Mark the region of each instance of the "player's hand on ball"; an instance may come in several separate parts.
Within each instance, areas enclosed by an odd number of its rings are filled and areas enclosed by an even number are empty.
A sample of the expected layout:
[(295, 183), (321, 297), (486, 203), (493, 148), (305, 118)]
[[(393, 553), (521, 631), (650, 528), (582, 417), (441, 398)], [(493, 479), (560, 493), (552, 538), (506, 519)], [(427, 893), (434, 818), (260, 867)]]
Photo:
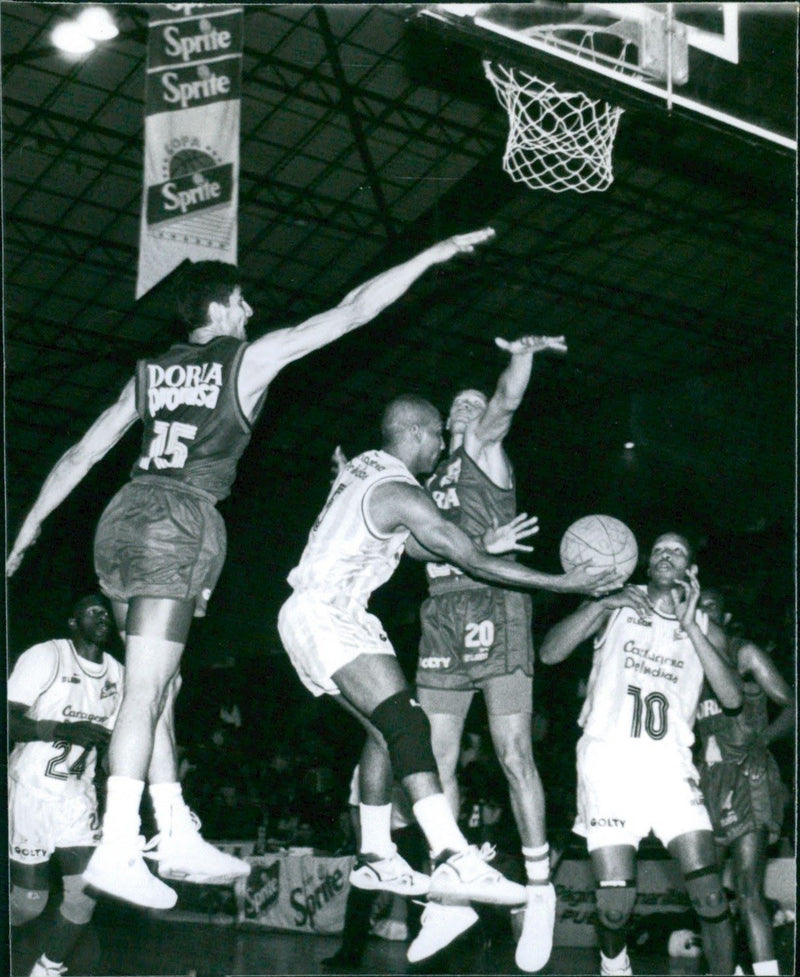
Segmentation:
[(641, 617), (648, 618), (654, 609), (647, 594), (634, 585), (629, 585), (601, 597), (601, 602), (603, 607), (609, 610), (624, 607), (632, 607)]
[(533, 552), (534, 547), (522, 544), (520, 540), (528, 538), (538, 532), (538, 516), (528, 517), (526, 513), (522, 513), (503, 526), (496, 525), (498, 520), (494, 519), (492, 528), (486, 530), (482, 538), (483, 547), (486, 552), (493, 554), (503, 554), (514, 551), (527, 552)]
[(560, 588), (562, 592), (587, 594), (591, 596), (602, 596), (619, 587), (619, 571), (612, 567), (601, 570), (593, 569), (590, 561), (585, 561), (575, 566), (564, 574), (561, 579), (563, 586)]
[(559, 353), (564, 353), (568, 352), (565, 336), (524, 336), (512, 341), (505, 340), (499, 337), (495, 339), (496, 345), (512, 355), (517, 354), (533, 354), (547, 350)]

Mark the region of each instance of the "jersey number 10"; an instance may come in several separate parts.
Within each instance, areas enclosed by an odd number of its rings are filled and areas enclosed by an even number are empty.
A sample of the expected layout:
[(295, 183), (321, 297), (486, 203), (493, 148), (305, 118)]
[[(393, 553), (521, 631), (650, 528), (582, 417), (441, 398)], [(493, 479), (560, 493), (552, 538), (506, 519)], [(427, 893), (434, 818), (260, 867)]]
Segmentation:
[(661, 740), (667, 734), (667, 716), (669, 705), (667, 698), (661, 692), (651, 692), (642, 699), (640, 687), (629, 685), (627, 689), (627, 694), (633, 697), (633, 712), (631, 728), (631, 737), (636, 738), (641, 737), (643, 726), (645, 731), (653, 740)]

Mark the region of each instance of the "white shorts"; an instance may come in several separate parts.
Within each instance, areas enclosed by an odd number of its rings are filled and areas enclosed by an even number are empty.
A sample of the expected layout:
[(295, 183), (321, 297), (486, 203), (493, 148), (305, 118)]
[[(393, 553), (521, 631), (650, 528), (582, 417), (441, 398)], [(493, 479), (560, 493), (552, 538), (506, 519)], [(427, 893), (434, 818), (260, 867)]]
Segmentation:
[(26, 864), (36, 864), (48, 861), (56, 849), (78, 847), (94, 847), (100, 842), (101, 829), (94, 786), (88, 783), (83, 793), (62, 797), (39, 791), (9, 778), (9, 859)]
[(338, 695), (339, 691), (330, 676), (363, 654), (396, 655), (379, 619), (360, 606), (336, 606), (307, 591), (297, 591), (282, 605), (278, 618), (278, 629), (282, 642), (297, 673), (304, 685), (316, 696), (324, 694)]
[(711, 831), (711, 824), (699, 785), (699, 776), (692, 762), (690, 752), (671, 745), (664, 746), (634, 741), (610, 744), (584, 735), (577, 744), (577, 815), (573, 831), (587, 838), (588, 851), (615, 845), (630, 845), (634, 847), (652, 830), (665, 847), (678, 836), (695, 831)]

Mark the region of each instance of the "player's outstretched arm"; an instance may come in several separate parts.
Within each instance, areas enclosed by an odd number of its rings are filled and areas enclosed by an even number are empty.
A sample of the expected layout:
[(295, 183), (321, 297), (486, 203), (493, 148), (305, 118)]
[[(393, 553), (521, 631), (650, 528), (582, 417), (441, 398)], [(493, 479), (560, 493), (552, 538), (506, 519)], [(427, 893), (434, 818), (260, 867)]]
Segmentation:
[(10, 701), (8, 705), (9, 729), (9, 739), (13, 742), (41, 741), (45, 742), (64, 741), (88, 748), (93, 746), (102, 747), (110, 742), (110, 731), (104, 727), (91, 721), (61, 722), (54, 720), (35, 720), (27, 715), (28, 706)]
[(492, 227), (453, 236), (430, 247), (413, 258), (378, 275), (349, 292), (336, 307), (313, 317), (296, 326), (271, 332), (252, 343), (245, 352), (239, 382), (240, 399), (245, 407), (260, 395), (277, 373), (288, 364), (334, 341), (354, 329), (369, 322), (387, 307), (401, 297), (421, 275), (434, 265), (445, 262), (459, 254), (472, 253), (477, 246), (490, 240), (496, 235)]
[(117, 443), (137, 418), (134, 380), (130, 379), (116, 402), (101, 414), (79, 442), (72, 446), (56, 463), (45, 480), (37, 498), (21, 526), (6, 564), (6, 577), (12, 576), (19, 567), (26, 552), (38, 537), (44, 520), (71, 492), (80, 482), (91, 468)]
[(652, 610), (647, 594), (631, 585), (611, 593), (584, 603), (575, 611), (548, 631), (539, 647), (539, 658), (547, 665), (556, 665), (568, 658), (577, 647), (597, 633), (605, 624), (611, 612), (619, 607), (632, 607), (641, 617), (649, 617)]
[(443, 518), (430, 498), (422, 488), (401, 482), (388, 482), (374, 489), (370, 505), (370, 513), (378, 528), (390, 533), (402, 526), (408, 528), (418, 544), (441, 560), (454, 564), (469, 575), (494, 583), (565, 593), (599, 593), (611, 589), (615, 584), (616, 573), (612, 570), (592, 575), (585, 566), (580, 566), (563, 575), (546, 574), (489, 554), (475, 546), (472, 540), (456, 526)]
[(515, 413), (521, 403), (530, 381), (533, 359), (536, 353), (548, 350), (566, 354), (567, 348), (564, 336), (534, 336), (530, 335), (511, 341), (500, 338), (495, 339), (496, 345), (510, 354), (510, 361), (499, 377), (496, 388), (484, 414), (471, 432), (471, 437), (482, 444), (502, 442), (509, 430)]

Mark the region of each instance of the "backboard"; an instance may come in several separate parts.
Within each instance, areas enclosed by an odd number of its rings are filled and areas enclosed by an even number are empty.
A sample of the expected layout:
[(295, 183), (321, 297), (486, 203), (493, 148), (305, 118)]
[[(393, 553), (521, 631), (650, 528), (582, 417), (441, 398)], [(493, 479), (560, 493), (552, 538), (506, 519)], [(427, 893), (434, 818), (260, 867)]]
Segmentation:
[(782, 153), (796, 153), (797, 41), (798, 7), (792, 3), (568, 3), (538, 2), (506, 4), (432, 4), (421, 9), (417, 18), (444, 38), (458, 37), (486, 57), (522, 68), (558, 85), (575, 84), (590, 95), (624, 107), (647, 105), (654, 110), (686, 115)]

